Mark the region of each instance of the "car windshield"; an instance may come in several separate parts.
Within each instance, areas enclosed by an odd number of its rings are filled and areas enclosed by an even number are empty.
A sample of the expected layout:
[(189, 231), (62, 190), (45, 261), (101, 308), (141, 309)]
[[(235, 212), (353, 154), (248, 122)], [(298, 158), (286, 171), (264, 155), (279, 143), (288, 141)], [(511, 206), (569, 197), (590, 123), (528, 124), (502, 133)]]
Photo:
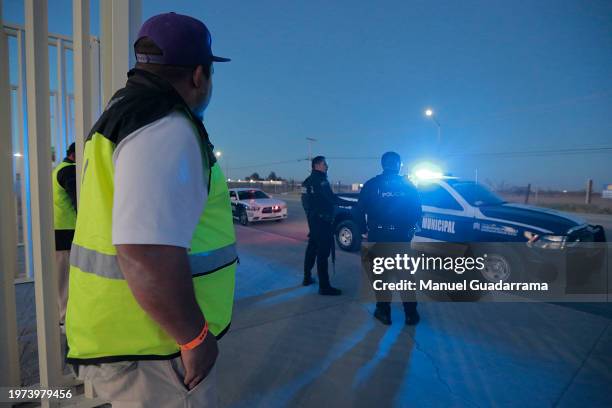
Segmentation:
[(453, 184), (453, 187), (470, 205), (478, 207), (482, 206), (499, 205), (506, 202), (503, 200), (490, 190), (480, 184), (473, 182), (459, 182)]
[(270, 197), (263, 192), (264, 191), (256, 190), (247, 190), (243, 191), (239, 191), (238, 194), (240, 200), (265, 199)]

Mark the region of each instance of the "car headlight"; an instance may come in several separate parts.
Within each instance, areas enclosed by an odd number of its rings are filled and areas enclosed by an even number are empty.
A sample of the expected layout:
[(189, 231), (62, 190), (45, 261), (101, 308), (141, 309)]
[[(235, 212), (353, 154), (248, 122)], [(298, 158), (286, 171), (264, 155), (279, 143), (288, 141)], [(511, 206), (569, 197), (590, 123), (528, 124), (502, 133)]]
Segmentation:
[(259, 211), (259, 207), (255, 206), (246, 206), (247, 211)]
[(561, 235), (539, 235), (529, 232), (525, 232), (524, 236), (528, 239), (527, 245), (534, 248), (547, 249), (562, 249), (565, 247), (565, 243), (567, 239), (567, 236)]

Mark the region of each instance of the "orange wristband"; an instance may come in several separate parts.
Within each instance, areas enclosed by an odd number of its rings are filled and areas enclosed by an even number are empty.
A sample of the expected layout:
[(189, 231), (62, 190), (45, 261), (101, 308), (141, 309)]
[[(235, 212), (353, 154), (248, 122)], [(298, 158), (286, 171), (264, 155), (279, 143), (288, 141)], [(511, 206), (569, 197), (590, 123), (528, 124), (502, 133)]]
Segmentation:
[(206, 337), (208, 333), (208, 325), (206, 321), (202, 330), (199, 335), (189, 342), (185, 344), (179, 345), (181, 351), (191, 350), (195, 348), (201, 344), (204, 340)]

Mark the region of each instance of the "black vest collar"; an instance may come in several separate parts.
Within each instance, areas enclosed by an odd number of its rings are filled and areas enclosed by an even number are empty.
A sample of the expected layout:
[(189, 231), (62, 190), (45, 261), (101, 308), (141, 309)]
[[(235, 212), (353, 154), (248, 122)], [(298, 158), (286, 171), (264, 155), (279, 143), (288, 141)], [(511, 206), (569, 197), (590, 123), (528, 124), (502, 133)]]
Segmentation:
[(204, 153), (210, 169), (216, 162), (216, 158), (213, 152), (214, 147), (210, 141), (208, 134), (202, 122), (194, 116), (186, 103), (170, 83), (155, 74), (139, 69), (133, 69), (128, 74), (128, 80), (125, 87), (116, 92), (109, 102), (103, 113), (94, 126), (88, 138), (92, 137), (96, 132), (118, 145), (123, 139), (136, 130), (168, 115), (173, 111), (183, 111), (196, 128), (201, 138)]

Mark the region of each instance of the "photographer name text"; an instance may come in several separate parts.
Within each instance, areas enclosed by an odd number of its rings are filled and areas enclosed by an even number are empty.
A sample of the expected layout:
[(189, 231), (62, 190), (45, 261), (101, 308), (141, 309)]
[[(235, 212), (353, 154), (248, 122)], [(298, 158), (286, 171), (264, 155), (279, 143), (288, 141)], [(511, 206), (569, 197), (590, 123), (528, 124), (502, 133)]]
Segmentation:
[(471, 280), (467, 280), (451, 282), (439, 282), (431, 280), (422, 280), (416, 281), (406, 280), (402, 280), (395, 282), (386, 282), (382, 280), (375, 280), (372, 284), (374, 290), (379, 291), (442, 291), (446, 292), (451, 291), (465, 291), (469, 290), (474, 291), (548, 291), (548, 283), (520, 282), (486, 282), (475, 279)]

